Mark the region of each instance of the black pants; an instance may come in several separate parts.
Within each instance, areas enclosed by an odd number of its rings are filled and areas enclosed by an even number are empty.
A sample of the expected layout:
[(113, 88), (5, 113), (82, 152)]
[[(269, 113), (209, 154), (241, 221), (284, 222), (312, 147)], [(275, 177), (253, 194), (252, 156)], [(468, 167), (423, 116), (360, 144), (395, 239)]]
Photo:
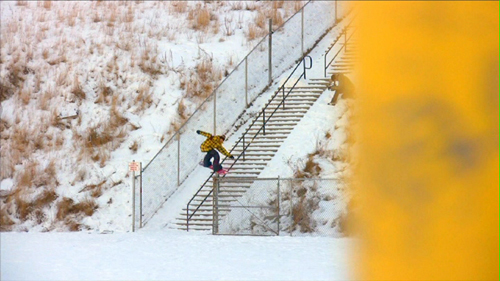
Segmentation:
[(204, 167), (210, 167), (211, 163), (211, 159), (214, 158), (213, 165), (213, 170), (216, 172), (222, 169), (222, 167), (219, 163), (220, 159), (219, 153), (215, 150), (213, 149), (209, 151), (208, 151), (204, 158)]

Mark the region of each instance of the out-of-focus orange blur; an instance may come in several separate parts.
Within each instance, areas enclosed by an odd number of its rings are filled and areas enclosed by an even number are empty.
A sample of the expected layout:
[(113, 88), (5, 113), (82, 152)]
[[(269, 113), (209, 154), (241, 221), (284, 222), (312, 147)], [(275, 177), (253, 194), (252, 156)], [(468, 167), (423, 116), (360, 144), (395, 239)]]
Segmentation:
[(385, 280), (498, 280), (499, 274), (499, 2), (433, 1), (362, 1), (358, 2), (359, 62), (357, 67), (359, 119), (359, 167), (357, 171), (360, 181), (355, 187), (359, 201), (360, 211), (356, 225), (360, 239), (360, 249), (356, 256), (354, 279)]

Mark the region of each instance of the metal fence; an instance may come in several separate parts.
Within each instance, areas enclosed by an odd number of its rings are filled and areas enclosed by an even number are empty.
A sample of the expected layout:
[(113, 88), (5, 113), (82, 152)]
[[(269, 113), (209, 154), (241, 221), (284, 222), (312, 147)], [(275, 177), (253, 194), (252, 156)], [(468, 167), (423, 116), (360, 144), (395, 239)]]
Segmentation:
[[(243, 178), (225, 177), (217, 180), (214, 187), (213, 204), (214, 213), (213, 220), (213, 233), (221, 235), (240, 235), (273, 236), (281, 235), (300, 236), (308, 235), (323, 236), (344, 236), (346, 231), (345, 225), (348, 214), (349, 193), (347, 192), (345, 182), (333, 179), (325, 179), (303, 178), (299, 179), (261, 178)], [(242, 196), (230, 196), (231, 192), (227, 186), (231, 186), (234, 190), (238, 185), (249, 190)]]
[[(273, 80), (281, 75), (303, 57), (303, 52), (312, 48), (316, 44), (318, 39), (334, 25), (337, 19), (343, 17), (346, 10), (344, 1), (311, 1), (304, 4), (303, 8), (286, 21), (283, 25), (264, 37), (234, 69), (188, 119), (176, 133), (171, 137), (150, 162), (143, 166), (141, 177), (136, 177), (142, 192), (135, 197), (142, 201), (135, 204), (143, 208), (135, 210), (139, 228), (147, 223), (197, 166), (200, 156), (198, 152), (200, 141), (196, 134), (196, 130), (200, 129), (215, 134), (227, 134), (237, 120), (240, 114), (270, 85)], [(230, 109), (218, 110), (230, 103)], [(278, 52), (279, 48), (288, 50)], [(268, 40), (271, 35), (273, 40)]]

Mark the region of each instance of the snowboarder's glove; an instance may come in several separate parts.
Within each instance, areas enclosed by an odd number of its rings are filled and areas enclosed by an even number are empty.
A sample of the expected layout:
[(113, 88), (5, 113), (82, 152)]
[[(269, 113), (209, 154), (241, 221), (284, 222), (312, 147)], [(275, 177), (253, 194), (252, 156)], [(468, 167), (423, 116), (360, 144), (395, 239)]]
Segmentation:
[(233, 160), (235, 159), (234, 156), (230, 156), (229, 158)]
[(196, 133), (199, 134), (202, 132), (199, 130), (197, 130)]

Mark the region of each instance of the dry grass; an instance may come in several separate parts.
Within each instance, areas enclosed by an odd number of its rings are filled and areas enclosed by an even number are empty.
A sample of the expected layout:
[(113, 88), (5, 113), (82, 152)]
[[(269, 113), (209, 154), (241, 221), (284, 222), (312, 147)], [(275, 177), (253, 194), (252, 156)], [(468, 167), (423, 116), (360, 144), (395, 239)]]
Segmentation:
[[(231, 1), (230, 0), (229, 5), (232, 11), (233, 10), (242, 10), (244, 9), (243, 4), (244, 6), (244, 2), (242, 1)], [(247, 6), (248, 8), (248, 5)]]
[(302, 10), (303, 5), (302, 1), (293, 1), (293, 12), (295, 13), (299, 11), (301, 8)]
[(185, 1), (172, 1), (170, 4), (170, 11), (173, 12), (180, 14), (185, 13), (187, 10), (187, 4), (189, 4)]
[(267, 17), (265, 13), (264, 15), (264, 12), (260, 10), (258, 10), (254, 21), (256, 26), (262, 29), (267, 29)]
[(0, 232), (7, 231), (11, 231), (11, 228), (15, 223), (10, 217), (7, 211), (2, 207), (0, 210)]
[(251, 24), (251, 25), (248, 26), (248, 30), (246, 34), (246, 37), (248, 41), (251, 41), (257, 38), (257, 31), (258, 29), (256, 25)]
[(149, 85), (145, 83), (144, 83), (139, 86), (139, 87), (136, 92), (137, 94), (135, 101), (138, 106), (138, 111), (143, 111), (151, 105), (153, 101), (151, 89)]
[(191, 21), (191, 28), (195, 30), (206, 30), (210, 23), (211, 17), (210, 11), (206, 8), (203, 8), (199, 9), (194, 9), (189, 11), (188, 15), (188, 19), (192, 20)]
[(7, 197), (5, 201), (7, 206), (11, 204), (15, 205), (14, 209), (18, 217), (21, 221), (25, 221), (31, 217), (39, 224), (46, 220), (46, 218), (43, 212), (43, 209), (51, 205), (59, 197), (56, 193), (53, 188), (47, 189), (43, 191), (37, 196), (33, 199), (29, 201), (29, 197), (27, 194), (31, 192), (28, 189), (17, 187), (14, 192), (10, 193)]
[(72, 88), (71, 92), (77, 99), (81, 101), (86, 99), (86, 93), (83, 91), (82, 87), (79, 82), (77, 77), (75, 77), (75, 81)]
[(33, 95), (31, 88), (27, 88), (21, 87), (21, 89), (19, 91), (19, 98), (21, 102), (25, 105), (29, 104), (30, 100), (31, 100), (31, 96)]
[(233, 22), (233, 18), (231, 17), (225, 17), (224, 19), (224, 23), (223, 27), (225, 37), (226, 36), (230, 36), (234, 34), (235, 28)]
[(181, 99), (178, 104), (177, 109), (177, 113), (178, 117), (175, 123), (182, 124), (189, 118), (188, 110), (187, 112), (187, 107), (185, 104), (184, 99)]
[(51, 99), (54, 97), (54, 93), (52, 89), (49, 88), (41, 94), (38, 100), (38, 105), (41, 110), (48, 110), (51, 103)]
[(65, 196), (57, 205), (57, 211), (56, 218), (61, 221), (65, 220), (68, 217), (72, 215), (76, 216), (83, 215), (88, 216), (92, 216), (94, 212), (98, 206), (96, 202), (93, 199), (87, 198), (80, 202), (75, 204), (74, 200)]
[(103, 103), (109, 104), (110, 102), (110, 98), (112, 97), (113, 93), (112, 89), (105, 84), (103, 80), (100, 80), (100, 82), (98, 86), (98, 97), (96, 101), (96, 103), (98, 103), (105, 104)]
[(299, 200), (299, 201), (294, 203), (292, 210), (292, 216), (293, 222), (291, 227), (296, 230), (298, 227), (301, 233), (311, 233), (315, 231), (316, 225), (315, 220), (311, 217), (314, 211), (318, 208), (319, 204), (319, 200), (312, 198), (307, 198), (303, 195)]
[(98, 129), (94, 127), (95, 128), (89, 128), (87, 131), (87, 136), (86, 147), (90, 148), (99, 147), (104, 145), (108, 143), (112, 140), (112, 137), (110, 133), (104, 130), (98, 130)]
[(283, 17), (281, 13), (278, 9), (274, 7), (278, 5), (275, 3), (284, 2), (282, 1), (273, 1), (273, 8), (271, 14), (268, 16), (272, 19), (273, 29), (274, 29), (280, 26), (284, 23)]
[(132, 143), (132, 144), (129, 145), (129, 149), (134, 153), (136, 153), (138, 150), (140, 146), (140, 142), (138, 140), (134, 140)]
[(43, 1), (43, 7), (48, 10), (50, 10), (52, 7), (52, 1)]

